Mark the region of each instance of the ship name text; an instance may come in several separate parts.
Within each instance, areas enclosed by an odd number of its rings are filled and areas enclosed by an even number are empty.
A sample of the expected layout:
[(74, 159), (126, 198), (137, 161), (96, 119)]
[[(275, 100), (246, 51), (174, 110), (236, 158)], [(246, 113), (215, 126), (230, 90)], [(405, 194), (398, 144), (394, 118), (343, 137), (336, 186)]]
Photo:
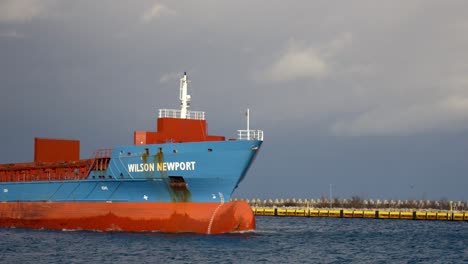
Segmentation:
[(177, 170), (184, 171), (191, 171), (195, 170), (196, 161), (187, 161), (185, 162), (170, 162), (148, 163), (140, 163), (128, 164), (128, 171), (131, 172), (143, 172), (164, 171), (179, 171)]

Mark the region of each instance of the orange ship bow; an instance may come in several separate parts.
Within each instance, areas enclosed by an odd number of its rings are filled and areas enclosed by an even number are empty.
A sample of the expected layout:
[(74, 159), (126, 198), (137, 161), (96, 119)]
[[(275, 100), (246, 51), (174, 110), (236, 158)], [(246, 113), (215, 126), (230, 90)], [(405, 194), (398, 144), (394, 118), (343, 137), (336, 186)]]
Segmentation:
[(205, 234), (216, 234), (255, 230), (255, 220), (252, 210), (248, 204), (242, 201), (233, 201), (224, 203), (205, 203), (189, 202), (185, 203), (163, 202), (148, 202), (144, 203), (124, 202), (14, 202), (0, 203), (0, 226), (23, 228), (21, 227), (34, 228), (80, 230), (118, 231), (131, 231), (136, 232), (155, 231), (176, 233), (187, 232)]

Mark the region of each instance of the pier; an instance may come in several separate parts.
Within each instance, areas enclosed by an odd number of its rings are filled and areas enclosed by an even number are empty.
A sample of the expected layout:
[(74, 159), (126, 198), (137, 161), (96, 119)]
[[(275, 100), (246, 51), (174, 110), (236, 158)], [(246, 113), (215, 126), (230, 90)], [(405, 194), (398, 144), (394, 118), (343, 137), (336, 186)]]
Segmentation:
[(455, 221), (468, 221), (468, 212), (442, 211), (428, 211), (406, 210), (405, 211), (399, 210), (387, 210), (385, 209), (377, 210), (345, 209), (326, 209), (304, 208), (285, 208), (263, 207), (252, 207), (255, 216), (261, 216), (293, 217), (321, 217), (344, 218), (357, 218), (380, 219), (393, 219), (416, 220), (432, 220)]
[(331, 199), (324, 197), (317, 199), (270, 199), (266, 200), (254, 199), (240, 199), (249, 203), (255, 216), (297, 217), (317, 217), (350, 218), (385, 219), (420, 220), (461, 221), (468, 221), (468, 207), (467, 202), (457, 201), (456, 202), (444, 200), (439, 201), (423, 200), (383, 200), (363, 199), (357, 196), (347, 199)]

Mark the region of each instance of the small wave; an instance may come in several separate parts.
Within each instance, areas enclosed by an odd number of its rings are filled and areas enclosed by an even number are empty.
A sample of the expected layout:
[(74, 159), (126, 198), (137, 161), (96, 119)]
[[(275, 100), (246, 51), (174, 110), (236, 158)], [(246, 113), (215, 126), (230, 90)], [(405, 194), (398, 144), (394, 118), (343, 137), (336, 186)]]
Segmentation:
[(86, 229), (86, 230), (80, 228), (74, 229), (70, 229), (64, 228), (60, 230), (63, 232), (94, 232), (101, 233), (105, 232), (101, 230), (90, 230)]
[(277, 234), (280, 233), (276, 230), (253, 230), (252, 233), (257, 234)]
[(226, 234), (252, 234), (256, 233), (256, 230), (252, 229), (250, 230), (244, 230), (229, 232)]
[(63, 228), (65, 229), (61, 229), (61, 231), (66, 232), (73, 232), (80, 231), (80, 229), (69, 229)]

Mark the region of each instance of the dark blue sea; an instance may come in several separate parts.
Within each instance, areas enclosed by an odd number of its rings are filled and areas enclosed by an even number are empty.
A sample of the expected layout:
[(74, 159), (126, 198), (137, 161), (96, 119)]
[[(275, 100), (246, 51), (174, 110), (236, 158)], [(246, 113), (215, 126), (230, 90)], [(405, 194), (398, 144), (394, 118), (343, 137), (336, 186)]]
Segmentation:
[(468, 263), (468, 222), (358, 219), (266, 217), (257, 217), (257, 230), (251, 233), (215, 235), (144, 233), (105, 233), (85, 231), (60, 231), (5, 228), (0, 229), (0, 263), (256, 263), (260, 262), (267, 263)]

